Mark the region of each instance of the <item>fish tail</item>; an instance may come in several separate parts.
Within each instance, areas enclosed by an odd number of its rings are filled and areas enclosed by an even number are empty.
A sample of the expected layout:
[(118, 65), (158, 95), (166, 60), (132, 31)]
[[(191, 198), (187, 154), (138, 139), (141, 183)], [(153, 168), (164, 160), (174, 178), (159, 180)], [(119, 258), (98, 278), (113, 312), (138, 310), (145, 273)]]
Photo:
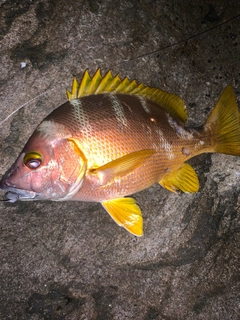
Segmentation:
[(237, 104), (235, 95), (232, 86), (227, 86), (224, 90), (217, 103), (204, 125), (204, 131), (209, 133), (210, 130), (212, 152), (215, 152), (227, 154), (240, 156), (240, 117)]

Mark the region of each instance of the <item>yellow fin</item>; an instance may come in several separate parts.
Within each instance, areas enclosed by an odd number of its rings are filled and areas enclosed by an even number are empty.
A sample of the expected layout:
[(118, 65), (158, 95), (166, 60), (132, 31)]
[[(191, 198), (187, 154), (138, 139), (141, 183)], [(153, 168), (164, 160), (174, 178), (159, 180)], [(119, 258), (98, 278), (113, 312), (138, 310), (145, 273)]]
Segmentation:
[(240, 130), (238, 106), (237, 107), (236, 98), (232, 86), (227, 86), (224, 90), (217, 103), (214, 109), (213, 109), (204, 126), (205, 131), (210, 131), (212, 137), (213, 143), (213, 150), (210, 151), (216, 152), (234, 155), (240, 155)]
[(72, 90), (71, 92), (67, 91), (66, 90), (67, 97), (69, 101), (73, 99), (76, 99), (78, 94), (79, 86), (79, 84), (75, 76), (72, 83)]
[(196, 173), (192, 167), (188, 164), (184, 163), (182, 167), (177, 170), (172, 172), (172, 171), (163, 178), (159, 183), (165, 188), (173, 192), (180, 190), (184, 192), (197, 192), (199, 189), (199, 182), (198, 177)]
[(156, 151), (151, 149), (145, 149), (143, 150), (137, 151), (123, 156), (95, 169), (90, 169), (90, 172), (98, 177), (99, 183), (101, 185), (105, 185), (114, 180), (126, 175), (134, 170), (141, 165), (149, 158), (154, 154), (156, 153)]
[(135, 199), (131, 198), (127, 197), (129, 198), (120, 198), (111, 200), (103, 201), (102, 204), (103, 206), (113, 219), (118, 225), (123, 227), (128, 231), (134, 235), (137, 236), (142, 236), (143, 232), (143, 221), (141, 211), (139, 207), (136, 203)]
[(120, 93), (124, 94), (138, 95), (150, 100), (156, 103), (166, 110), (172, 117), (181, 121), (186, 122), (187, 116), (187, 112), (185, 104), (181, 98), (174, 94), (171, 94), (160, 89), (154, 88), (149, 87), (142, 84), (138, 84), (135, 80), (131, 81), (127, 78), (121, 79), (117, 74), (114, 78), (110, 70), (102, 77), (100, 69), (99, 68), (91, 79), (88, 70), (86, 70), (79, 85), (75, 77), (72, 86), (72, 92), (67, 91), (68, 100), (70, 100), (83, 97), (88, 95), (106, 93)]

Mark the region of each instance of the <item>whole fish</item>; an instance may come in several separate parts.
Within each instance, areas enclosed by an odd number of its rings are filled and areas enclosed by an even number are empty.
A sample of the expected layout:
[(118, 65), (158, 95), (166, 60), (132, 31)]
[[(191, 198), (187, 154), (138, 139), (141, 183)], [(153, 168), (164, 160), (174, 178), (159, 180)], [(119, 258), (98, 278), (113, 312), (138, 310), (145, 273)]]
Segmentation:
[(187, 113), (185, 103), (177, 96), (155, 88), (151, 88), (125, 78), (122, 80), (118, 75), (113, 77), (111, 71), (102, 76), (99, 68), (92, 78), (85, 72), (80, 83), (74, 78), (71, 92), (67, 91), (68, 101), (56, 109), (44, 119), (31, 136), (17, 160), (1, 179), (0, 188), (7, 191), (6, 198), (11, 202), (18, 200), (44, 200), (63, 201), (67, 200), (100, 202), (115, 221), (134, 235), (141, 236), (143, 232), (143, 226), (141, 211), (133, 198), (127, 196), (149, 187), (156, 182), (171, 191), (196, 192), (199, 188), (198, 177), (193, 168), (185, 162), (196, 155), (207, 152), (217, 152), (240, 156), (240, 137), (239, 114), (233, 89), (229, 86), (224, 90), (218, 102), (203, 126), (195, 129), (185, 127)]

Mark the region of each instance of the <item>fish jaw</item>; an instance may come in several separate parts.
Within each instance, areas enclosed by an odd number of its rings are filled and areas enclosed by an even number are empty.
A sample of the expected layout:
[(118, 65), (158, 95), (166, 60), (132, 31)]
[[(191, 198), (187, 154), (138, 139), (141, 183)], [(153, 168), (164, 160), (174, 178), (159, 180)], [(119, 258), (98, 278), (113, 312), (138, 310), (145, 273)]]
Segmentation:
[(5, 200), (4, 201), (8, 202), (13, 203), (19, 200), (20, 201), (28, 201), (37, 200), (36, 197), (36, 193), (34, 192), (18, 189), (12, 189), (15, 191), (11, 192), (11, 191), (6, 192), (5, 196)]
[(38, 195), (36, 192), (27, 190), (20, 189), (16, 188), (13, 186), (3, 177), (0, 182), (0, 189), (7, 191), (5, 195), (5, 198), (7, 198), (3, 201), (11, 202), (12, 203), (17, 201), (18, 200), (23, 201), (32, 200), (36, 200), (36, 199)]
[[(5, 195), (5, 201), (10, 202), (15, 202), (18, 200), (23, 201), (32, 200), (36, 200), (40, 197), (40, 193), (36, 192), (37, 191), (30, 190), (31, 186), (31, 178), (30, 174), (26, 174), (20, 179), (19, 178), (18, 174), (19, 168), (21, 171), (21, 166), (17, 165), (18, 166), (14, 165), (5, 173), (0, 181), (0, 189), (7, 191)], [(17, 186), (18, 180), (23, 180), (22, 181), (25, 186), (25, 188), (20, 188)], [(17, 161), (21, 161), (21, 155)]]

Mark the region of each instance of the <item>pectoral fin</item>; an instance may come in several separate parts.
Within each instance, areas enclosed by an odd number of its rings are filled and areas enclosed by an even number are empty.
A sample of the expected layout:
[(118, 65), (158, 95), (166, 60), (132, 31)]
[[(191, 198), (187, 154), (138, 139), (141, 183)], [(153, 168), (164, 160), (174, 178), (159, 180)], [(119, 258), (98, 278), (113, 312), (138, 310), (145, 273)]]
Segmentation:
[(173, 192), (180, 190), (184, 192), (197, 192), (199, 189), (199, 184), (198, 177), (196, 173), (192, 167), (189, 164), (185, 163), (182, 167), (177, 170), (172, 172), (172, 171), (160, 181), (159, 182), (163, 187)]
[(136, 151), (114, 160), (102, 166), (95, 169), (90, 170), (92, 174), (96, 175), (98, 178), (100, 186), (101, 185), (105, 185), (114, 180), (126, 175), (134, 170), (141, 165), (149, 158), (155, 153), (155, 150), (149, 149), (144, 150)]
[(143, 221), (141, 211), (136, 202), (133, 198), (118, 198), (120, 199), (115, 199), (101, 202), (103, 206), (113, 219), (118, 225), (123, 227), (128, 231), (134, 235), (138, 236), (142, 236), (143, 232)]

